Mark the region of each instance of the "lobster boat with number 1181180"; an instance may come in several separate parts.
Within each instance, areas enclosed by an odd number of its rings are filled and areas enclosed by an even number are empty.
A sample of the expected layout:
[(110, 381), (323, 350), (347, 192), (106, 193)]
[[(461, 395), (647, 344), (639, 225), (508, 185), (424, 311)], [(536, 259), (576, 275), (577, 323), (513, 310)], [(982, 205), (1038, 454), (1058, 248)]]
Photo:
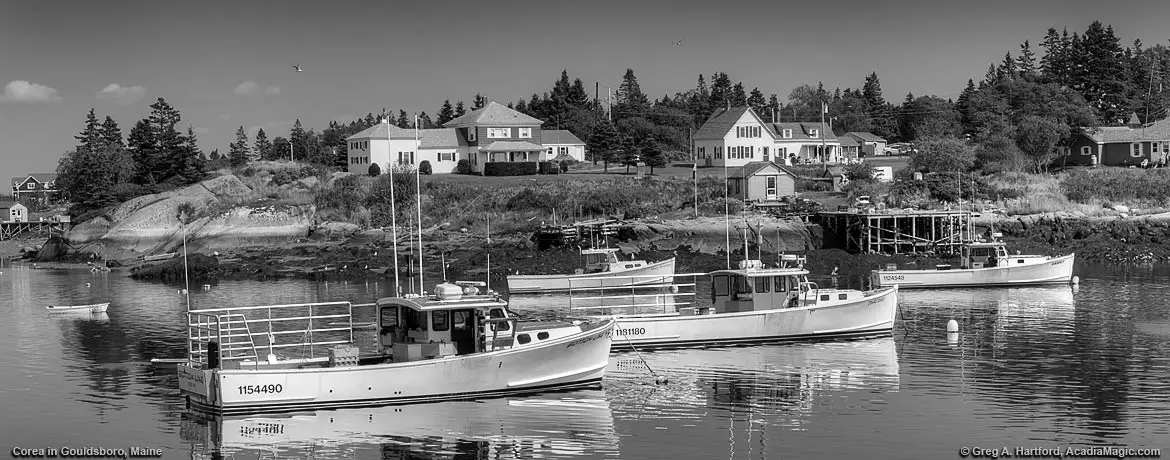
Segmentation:
[[(437, 286), (435, 295), (411, 295), (379, 299), (373, 306), (376, 310), (376, 349), (372, 355), (361, 356), (353, 341), (352, 306), (346, 302), (189, 311), (190, 362), (178, 365), (179, 386), (193, 408), (226, 414), (415, 403), (511, 395), (599, 385), (607, 367), (613, 321), (537, 322), (521, 321), (495, 292), (479, 293), (480, 282), (467, 282), (456, 285), (444, 283)], [(286, 346), (302, 352), (316, 344), (316, 349), (332, 346), (327, 361), (290, 360), (290, 366), (260, 365), (260, 350), (269, 349), (268, 363), (277, 363), (276, 346)], [(301, 343), (272, 345), (280, 335), (304, 338)], [(341, 339), (331, 340), (328, 334), (341, 334)], [(326, 312), (330, 305), (342, 313)], [(350, 327), (336, 325), (349, 320)]]

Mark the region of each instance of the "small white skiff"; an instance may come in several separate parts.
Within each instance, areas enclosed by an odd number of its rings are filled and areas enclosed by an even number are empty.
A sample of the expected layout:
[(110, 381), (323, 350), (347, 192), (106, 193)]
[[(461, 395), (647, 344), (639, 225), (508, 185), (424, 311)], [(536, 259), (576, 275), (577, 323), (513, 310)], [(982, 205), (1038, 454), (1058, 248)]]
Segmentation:
[(100, 313), (106, 312), (107, 309), (111, 303), (107, 302), (105, 303), (101, 303), (84, 305), (64, 306), (55, 306), (51, 305), (46, 307), (46, 310), (51, 313), (60, 312), (77, 312)]

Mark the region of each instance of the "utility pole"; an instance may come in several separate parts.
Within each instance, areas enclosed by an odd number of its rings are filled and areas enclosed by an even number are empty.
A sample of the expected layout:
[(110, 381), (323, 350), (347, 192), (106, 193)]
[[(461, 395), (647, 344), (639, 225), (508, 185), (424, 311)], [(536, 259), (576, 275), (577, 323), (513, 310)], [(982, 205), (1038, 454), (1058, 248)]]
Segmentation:
[(818, 133), (821, 140), (821, 151), (822, 161), (827, 164), (828, 163), (826, 147), (825, 142), (825, 134), (824, 130), (825, 124), (825, 114), (827, 113), (828, 107), (826, 103), (822, 102), (821, 120), (821, 124), (819, 133)]
[(612, 87), (607, 87), (608, 92), (607, 99), (608, 108), (607, 111), (609, 121), (612, 122)]

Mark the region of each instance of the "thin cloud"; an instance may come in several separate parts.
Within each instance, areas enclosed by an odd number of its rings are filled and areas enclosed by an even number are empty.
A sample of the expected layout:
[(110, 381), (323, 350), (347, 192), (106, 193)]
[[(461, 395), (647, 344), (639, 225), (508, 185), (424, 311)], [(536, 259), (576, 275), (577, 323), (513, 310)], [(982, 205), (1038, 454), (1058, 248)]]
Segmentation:
[(238, 95), (249, 96), (256, 96), (261, 94), (272, 95), (276, 95), (280, 94), (281, 89), (277, 86), (271, 86), (263, 87), (257, 83), (252, 81), (245, 81), (235, 88), (234, 93)]
[(0, 95), (0, 101), (4, 101), (34, 103), (56, 102), (62, 99), (57, 93), (56, 89), (43, 85), (22, 80), (14, 80), (5, 85), (3, 95)]
[(116, 104), (123, 105), (130, 105), (145, 97), (145, 88), (141, 86), (124, 87), (117, 84), (110, 84), (97, 93), (97, 99), (110, 101)]

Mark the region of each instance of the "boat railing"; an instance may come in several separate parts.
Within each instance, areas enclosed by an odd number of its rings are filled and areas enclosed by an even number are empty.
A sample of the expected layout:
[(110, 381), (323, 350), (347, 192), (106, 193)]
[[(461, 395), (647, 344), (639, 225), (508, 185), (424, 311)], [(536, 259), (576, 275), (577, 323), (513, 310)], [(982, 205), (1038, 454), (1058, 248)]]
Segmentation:
[(581, 278), (570, 280), (570, 287), (567, 291), (569, 313), (585, 311), (599, 311), (603, 314), (614, 314), (616, 310), (647, 310), (652, 308), (666, 314), (694, 304), (696, 296), (697, 280), (699, 276), (706, 276), (706, 273), (684, 273), (669, 275), (632, 275), (626, 276), (634, 281), (623, 285), (605, 286), (590, 285), (577, 287), (572, 286), (573, 281), (604, 280), (608, 278)]
[(331, 302), (247, 307), (231, 307), (188, 311), (188, 338), (189, 360), (207, 364), (210, 342), (217, 342), (219, 358), (223, 362), (252, 360), (259, 363), (263, 350), (267, 350), (267, 355), (275, 356), (280, 351), (299, 348), (301, 358), (316, 358), (328, 353), (329, 346), (354, 344), (353, 304), (349, 302)]

